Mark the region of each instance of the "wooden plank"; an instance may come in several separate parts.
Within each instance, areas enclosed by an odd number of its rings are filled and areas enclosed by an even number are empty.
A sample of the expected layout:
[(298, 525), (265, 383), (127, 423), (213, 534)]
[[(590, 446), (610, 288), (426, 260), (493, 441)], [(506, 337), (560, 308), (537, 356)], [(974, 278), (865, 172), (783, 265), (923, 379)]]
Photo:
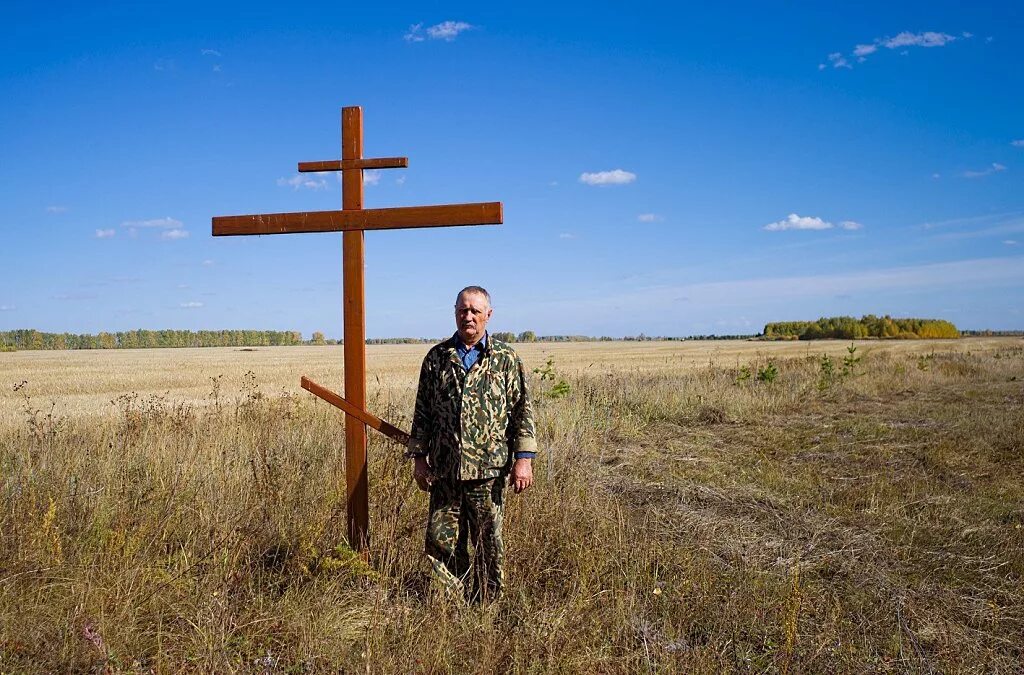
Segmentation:
[[(364, 234), (362, 230), (350, 230), (343, 233), (343, 323), (344, 345), (344, 391), (347, 399), (359, 409), (366, 410), (365, 313), (365, 282), (364, 273), (365, 257)], [(357, 551), (366, 551), (369, 546), (368, 479), (366, 426), (354, 417), (346, 415), (346, 456), (348, 535), (350, 545)], [(363, 155), (363, 128), (361, 107), (355, 106), (342, 108), (342, 160), (360, 160)], [(363, 207), (364, 187), (361, 171), (342, 171), (342, 207), (345, 212), (360, 213)]]
[[(260, 234), (284, 234), (293, 233), (373, 230), (499, 224), (503, 222), (503, 207), (501, 202), (486, 202), (461, 204), (350, 210), (228, 216), (213, 217), (213, 236), (224, 236)], [(361, 185), (357, 173), (353, 172), (357, 182)]]
[(369, 412), (357, 407), (341, 396), (304, 376), (300, 379), (302, 387), (330, 404), (340, 409), (348, 415), (352, 416), (396, 442), (404, 446), (408, 445), (410, 438), (408, 433), (381, 419)]
[(408, 157), (389, 157), (383, 158), (349, 159), (320, 161), (298, 162), (298, 172), (322, 172), (355, 169), (375, 169), (408, 168)]

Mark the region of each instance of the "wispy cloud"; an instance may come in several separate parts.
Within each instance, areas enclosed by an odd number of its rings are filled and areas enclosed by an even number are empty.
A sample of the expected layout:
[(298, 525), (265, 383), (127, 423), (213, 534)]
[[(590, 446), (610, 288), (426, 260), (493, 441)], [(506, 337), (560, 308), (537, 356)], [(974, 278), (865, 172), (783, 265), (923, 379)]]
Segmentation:
[(449, 20), (427, 28), (427, 33), (430, 38), (435, 39), (440, 39), (446, 41), (452, 41), (461, 33), (472, 28), (471, 24), (460, 21), (451, 21)]
[(962, 173), (963, 177), (968, 178), (976, 178), (988, 176), (998, 172), (1002, 172), (1006, 170), (1006, 166), (999, 163), (992, 163), (988, 168), (979, 171), (969, 170)]
[(186, 238), (189, 236), (189, 231), (182, 229), (174, 229), (170, 230), (167, 230), (161, 233), (161, 239), (168, 240), (178, 240)]
[[(848, 56), (842, 52), (834, 52), (828, 55), (828, 61), (833, 68), (839, 68), (852, 69), (851, 58), (861, 63), (881, 49), (898, 50), (903, 54), (910, 48), (918, 47), (923, 48), (943, 47), (957, 40), (964, 40), (972, 38), (973, 34), (966, 32), (961, 33), (959, 37), (947, 33), (932, 31), (916, 32), (905, 31), (892, 36), (877, 38), (867, 43), (856, 44)], [(827, 69), (826, 63), (820, 63), (819, 70)]]
[(365, 170), (363, 173), (363, 182), (364, 186), (375, 186), (379, 184), (382, 176), (382, 172), (375, 170)]
[(1016, 240), (1009, 239), (1007, 240), (1003, 240), (1002, 244), (1009, 246), (1014, 246), (1018, 245), (1019, 242)]
[(1019, 140), (1014, 140), (1010, 142), (1013, 147), (1024, 148), (1024, 139), (1017, 139)]
[(68, 207), (60, 205), (50, 205), (45, 208), (46, 212), (53, 214), (60, 214), (65, 213), (69, 210)]
[(214, 265), (215, 264), (214, 260), (210, 259), (204, 259), (201, 264), (206, 267), (210, 267)]
[(577, 238), (577, 235), (570, 233), (563, 233), (559, 234), (559, 239), (566, 240), (572, 240)]
[(17, 307), (13, 305), (0, 305), (0, 311), (14, 311)]
[(597, 186), (604, 186), (628, 184), (634, 182), (637, 177), (634, 173), (620, 169), (614, 169), (614, 170), (589, 173), (589, 172), (582, 173), (578, 181), (588, 185)]
[[(872, 292), (890, 293), (900, 291), (934, 291), (953, 289), (1013, 287), (1024, 284), (1024, 256), (1012, 256), (974, 259), (831, 274), (758, 278), (689, 284), (666, 284), (591, 297), (571, 299), (572, 308), (578, 312), (628, 306), (635, 311), (652, 307), (661, 307), (685, 298), (693, 308), (720, 310), (724, 307), (782, 307), (804, 298), (833, 298), (837, 295), (861, 295)], [(537, 305), (538, 311), (567, 301), (553, 300), (548, 302), (540, 301)]]
[(115, 236), (116, 232), (112, 227), (108, 229), (95, 229), (95, 238), (102, 239), (111, 238)]
[[(845, 68), (850, 69), (852, 67), (846, 57), (840, 52), (835, 52), (828, 55), (828, 59), (833, 68)], [(819, 70), (826, 68), (825, 64), (819, 64)]]
[(945, 230), (932, 235), (936, 240), (952, 241), (990, 237), (1004, 237), (1017, 234), (1024, 233), (1024, 218), (1018, 214), (1002, 214), (1004, 215), (987, 216), (959, 219), (933, 225), (927, 224), (924, 229), (941, 228)]
[(73, 301), (90, 300), (98, 298), (95, 294), (78, 292), (68, 293), (57, 294), (53, 296), (53, 299), (63, 301)]
[(184, 302), (179, 304), (179, 308), (186, 309), (191, 309), (202, 308), (204, 305), (204, 303), (195, 301), (188, 302)]
[(220, 51), (213, 49), (205, 48), (200, 51), (203, 56), (208, 56), (221, 57), (222, 53)]
[(840, 222), (839, 227), (845, 230), (859, 230), (863, 228), (862, 224), (855, 221), (848, 220)]
[(411, 42), (422, 42), (426, 39), (439, 40), (450, 42), (454, 40), (462, 33), (475, 27), (467, 22), (449, 20), (427, 27), (425, 30), (422, 23), (412, 24), (404, 36), (405, 40)]
[(132, 228), (175, 228), (179, 229), (183, 227), (183, 223), (175, 218), (168, 217), (154, 219), (130, 221), (125, 221), (121, 223), (121, 227)]
[(647, 223), (659, 222), (663, 221), (663, 217), (661, 215), (654, 213), (642, 213), (637, 216), (637, 221)]
[(155, 71), (162, 72), (170, 72), (176, 70), (176, 65), (174, 60), (168, 59), (159, 59), (154, 63), (153, 68)]
[(303, 189), (316, 190), (323, 190), (328, 189), (328, 183), (325, 177), (327, 172), (317, 172), (313, 173), (298, 173), (289, 178), (282, 177), (276, 180), (278, 186), (285, 187), (291, 187), (295, 190)]

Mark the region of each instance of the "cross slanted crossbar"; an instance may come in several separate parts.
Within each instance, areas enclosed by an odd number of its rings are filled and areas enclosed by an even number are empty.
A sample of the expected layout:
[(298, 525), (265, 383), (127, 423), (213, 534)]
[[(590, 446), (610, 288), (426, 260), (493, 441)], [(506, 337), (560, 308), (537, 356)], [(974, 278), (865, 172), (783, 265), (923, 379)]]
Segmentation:
[(350, 407), (332, 403), (346, 410), (346, 473), (348, 534), (350, 545), (357, 550), (365, 550), (369, 544), (368, 492), (365, 419), (378, 419), (366, 413), (364, 231), (371, 230), (499, 224), (503, 222), (502, 204), (497, 202), (373, 209), (363, 209), (363, 171), (369, 169), (404, 168), (408, 166), (407, 157), (363, 158), (363, 127), (361, 106), (342, 108), (342, 158), (338, 160), (299, 162), (299, 172), (342, 171), (342, 210), (299, 213), (265, 214), (213, 217), (212, 232), (214, 236), (251, 235), (341, 231), (343, 235), (344, 399), (333, 395)]

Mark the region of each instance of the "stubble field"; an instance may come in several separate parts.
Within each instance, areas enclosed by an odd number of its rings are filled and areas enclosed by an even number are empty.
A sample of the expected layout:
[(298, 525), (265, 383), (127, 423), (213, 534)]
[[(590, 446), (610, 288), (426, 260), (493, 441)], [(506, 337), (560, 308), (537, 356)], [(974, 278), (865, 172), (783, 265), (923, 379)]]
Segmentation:
[[(517, 345), (531, 375), (542, 454), (535, 463), (538, 482), (526, 495), (507, 497), (508, 593), (486, 607), (461, 607), (433, 594), (421, 548), (427, 498), (415, 488), (397, 445), (371, 436), (371, 552), (365, 561), (345, 546), (342, 415), (297, 387), (301, 374), (340, 390), (341, 347), (0, 353), (0, 672), (124, 671), (269, 672), (707, 672), (1020, 671), (1024, 643), (1024, 341), (1008, 337), (943, 341), (843, 343), (605, 343)], [(370, 410), (407, 428), (423, 345), (368, 347)]]

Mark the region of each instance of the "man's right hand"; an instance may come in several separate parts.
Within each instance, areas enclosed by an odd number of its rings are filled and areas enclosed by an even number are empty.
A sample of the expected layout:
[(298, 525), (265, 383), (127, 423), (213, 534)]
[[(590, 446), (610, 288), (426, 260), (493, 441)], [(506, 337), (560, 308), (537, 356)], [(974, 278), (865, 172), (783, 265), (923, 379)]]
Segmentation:
[(434, 477), (431, 469), (427, 461), (426, 457), (416, 457), (414, 461), (414, 467), (413, 476), (420, 489), (427, 492), (434, 481)]

